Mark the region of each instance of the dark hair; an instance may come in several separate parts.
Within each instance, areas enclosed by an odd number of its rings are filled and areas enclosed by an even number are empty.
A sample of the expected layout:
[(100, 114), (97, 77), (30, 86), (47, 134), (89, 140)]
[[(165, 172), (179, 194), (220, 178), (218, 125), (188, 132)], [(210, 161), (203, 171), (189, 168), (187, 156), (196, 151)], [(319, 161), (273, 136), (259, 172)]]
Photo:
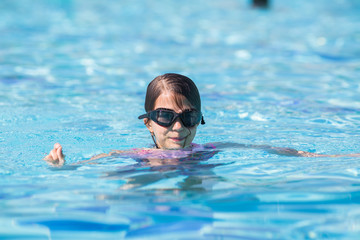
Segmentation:
[(177, 105), (182, 109), (182, 102), (179, 96), (180, 95), (184, 96), (190, 103), (195, 109), (201, 112), (201, 102), (199, 92), (194, 82), (189, 78), (185, 76), (179, 74), (171, 73), (166, 73), (168, 74), (161, 75), (152, 80), (148, 85), (147, 90), (145, 102), (145, 111), (148, 112), (154, 110), (154, 106), (157, 99), (163, 92), (168, 91), (174, 94), (174, 99)]

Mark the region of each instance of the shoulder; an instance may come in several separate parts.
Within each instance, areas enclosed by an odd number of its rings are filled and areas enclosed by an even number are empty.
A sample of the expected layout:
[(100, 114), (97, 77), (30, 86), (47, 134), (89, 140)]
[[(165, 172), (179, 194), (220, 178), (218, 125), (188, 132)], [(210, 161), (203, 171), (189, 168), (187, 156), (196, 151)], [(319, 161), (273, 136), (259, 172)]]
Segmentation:
[(155, 153), (157, 149), (151, 148), (137, 148), (129, 150), (127, 150), (125, 155), (131, 157), (142, 157), (154, 154), (154, 151)]
[(200, 144), (192, 143), (191, 146), (192, 151), (200, 151), (209, 150), (213, 150), (217, 149), (217, 146), (216, 145), (212, 143)]
[(206, 150), (217, 149), (217, 144), (215, 143), (210, 143), (200, 144), (192, 143), (192, 145), (191, 145), (193, 150)]
[(210, 149), (216, 149), (217, 147), (215, 143), (207, 143), (203, 145), (205, 147), (203, 148)]

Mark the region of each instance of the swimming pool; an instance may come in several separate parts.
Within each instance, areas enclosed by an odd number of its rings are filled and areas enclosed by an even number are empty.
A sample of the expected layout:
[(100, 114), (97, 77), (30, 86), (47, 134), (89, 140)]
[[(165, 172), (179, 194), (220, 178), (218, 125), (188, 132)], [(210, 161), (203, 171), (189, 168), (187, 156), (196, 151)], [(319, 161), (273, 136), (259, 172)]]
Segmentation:
[[(237, 0), (211, 1), (109, 1), (82, 0), (48, 1), (2, 0), (0, 4), (0, 216), (0, 239), (7, 239), (233, 239), (357, 239), (360, 235), (360, 159), (351, 157), (333, 158), (307, 158), (278, 156), (254, 149), (243, 150), (231, 149), (219, 153), (207, 161), (184, 162), (179, 165), (155, 169), (137, 166), (135, 160), (128, 158), (105, 160), (93, 165), (70, 166), (74, 162), (114, 149), (150, 147), (152, 142), (147, 130), (137, 116), (143, 113), (143, 102), (147, 83), (157, 75), (167, 72), (178, 72), (189, 76), (197, 83), (201, 94), (206, 125), (199, 127), (195, 142), (204, 143), (217, 141), (250, 144), (265, 144), (322, 153), (359, 153), (360, 99), (360, 3), (354, 0), (318, 1), (296, 1), (274, 0), (269, 11), (249, 8), (249, 2)], [(55, 142), (61, 142), (67, 157), (67, 168), (50, 168), (42, 159)], [(137, 184), (132, 187), (127, 183), (135, 179)]]

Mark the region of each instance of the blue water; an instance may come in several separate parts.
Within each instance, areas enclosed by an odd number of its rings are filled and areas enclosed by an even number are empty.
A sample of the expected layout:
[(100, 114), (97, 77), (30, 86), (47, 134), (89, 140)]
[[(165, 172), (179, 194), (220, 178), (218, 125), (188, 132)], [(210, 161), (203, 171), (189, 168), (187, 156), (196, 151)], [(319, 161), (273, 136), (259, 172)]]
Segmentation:
[[(188, 162), (184, 161), (155, 168), (140, 165), (132, 158), (105, 159), (95, 164), (70, 165), (94, 155), (112, 150), (151, 147), (152, 142), (149, 133), (137, 116), (143, 113), (143, 103), (147, 84), (157, 75), (169, 72), (183, 73), (195, 81), (201, 93), (206, 125), (199, 127), (195, 143), (234, 142), (245, 144), (265, 144), (277, 147), (289, 147), (305, 151), (334, 154), (360, 153), (360, 4), (358, 0), (310, 1), (273, 0), (269, 10), (251, 9), (249, 1), (233, 0), (211, 1), (134, 1), (56, 0), (51, 1), (1, 0), (0, 8), (0, 239), (282, 239), (360, 239), (360, 159), (353, 157), (325, 158), (310, 158), (279, 156), (256, 149), (230, 149), (220, 152), (209, 160)], [(42, 159), (57, 141), (63, 145), (67, 163), (65, 168), (50, 167)]]

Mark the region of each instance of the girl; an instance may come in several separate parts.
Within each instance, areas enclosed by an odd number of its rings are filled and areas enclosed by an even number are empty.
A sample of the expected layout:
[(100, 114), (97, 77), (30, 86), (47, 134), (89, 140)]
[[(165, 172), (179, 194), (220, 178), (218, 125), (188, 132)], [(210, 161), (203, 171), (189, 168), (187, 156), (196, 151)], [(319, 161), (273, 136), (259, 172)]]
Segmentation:
[[(155, 145), (154, 149), (147, 149), (123, 151), (114, 151), (107, 154), (102, 154), (92, 157), (89, 161), (96, 159), (117, 155), (152, 161), (152, 164), (164, 165), (164, 161), (172, 161), (172, 159), (183, 159), (190, 156), (195, 156), (207, 159), (222, 149), (231, 147), (242, 148), (255, 148), (281, 155), (310, 157), (331, 156), (336, 155), (324, 155), (302, 151), (298, 151), (294, 149), (273, 147), (265, 145), (249, 145), (234, 143), (210, 143), (203, 145), (199, 145), (192, 142), (196, 134), (197, 127), (201, 124), (205, 124), (204, 118), (201, 111), (201, 102), (199, 92), (193, 81), (189, 78), (180, 74), (168, 73), (157, 77), (148, 85), (145, 102), (145, 109), (146, 113), (138, 117), (143, 120), (150, 133)], [(62, 146), (58, 143), (56, 143), (50, 153), (45, 158), (49, 163), (61, 166), (66, 162), (62, 151)], [(349, 156), (358, 156), (359, 154), (346, 155)]]

